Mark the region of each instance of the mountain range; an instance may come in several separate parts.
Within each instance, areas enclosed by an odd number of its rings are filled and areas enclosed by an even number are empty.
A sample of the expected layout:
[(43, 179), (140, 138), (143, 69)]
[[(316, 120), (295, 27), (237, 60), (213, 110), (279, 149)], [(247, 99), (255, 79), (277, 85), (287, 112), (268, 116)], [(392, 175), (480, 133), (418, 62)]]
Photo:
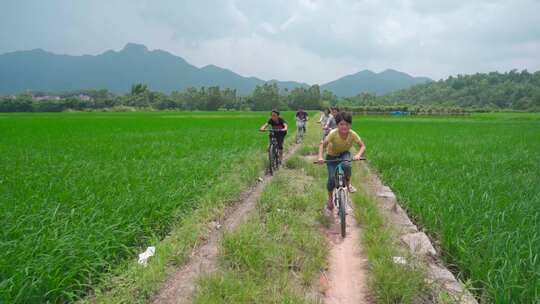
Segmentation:
[[(246, 95), (251, 93), (256, 86), (269, 82), (274, 82), (282, 89), (292, 89), (296, 87), (308, 87), (308, 84), (291, 81), (272, 80), (268, 81), (253, 77), (245, 77), (226, 69), (213, 65), (198, 68), (180, 57), (162, 50), (150, 50), (144, 45), (129, 43), (120, 51), (110, 50), (98, 55), (86, 55), (78, 56), (54, 54), (41, 49), (11, 52), (0, 55), (0, 95), (15, 94), (27, 91), (43, 91), (54, 92), (84, 89), (107, 89), (115, 93), (127, 93), (134, 83), (145, 83), (153, 90), (167, 93), (184, 90), (189, 87), (215, 86), (236, 89), (239, 94)], [(365, 91), (381, 95), (432, 80), (424, 77), (413, 77), (405, 73), (389, 69), (379, 73), (364, 70), (321, 85), (321, 90), (326, 89), (341, 97), (353, 96)]]
[(354, 96), (362, 92), (375, 93), (373, 94), (382, 95), (410, 87), (417, 84), (420, 84), (433, 81), (429, 78), (425, 77), (414, 77), (408, 74), (390, 69), (385, 70), (385, 71), (378, 73), (373, 72), (369, 70), (364, 70), (354, 74), (345, 76), (338, 79), (322, 85), (320, 89), (325, 89), (331, 91), (338, 96), (343, 97), (347, 97)]

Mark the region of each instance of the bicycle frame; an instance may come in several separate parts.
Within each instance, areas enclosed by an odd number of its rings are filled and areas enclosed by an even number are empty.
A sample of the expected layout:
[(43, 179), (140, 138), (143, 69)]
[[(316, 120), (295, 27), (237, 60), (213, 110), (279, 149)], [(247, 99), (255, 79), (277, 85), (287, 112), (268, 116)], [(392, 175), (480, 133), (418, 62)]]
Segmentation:
[(275, 132), (276, 134), (276, 131), (270, 130), (269, 129), (271, 141), (271, 145), (275, 145), (277, 148), (277, 138)]
[(345, 173), (343, 167), (343, 162), (344, 161), (340, 162), (336, 168), (335, 174), (336, 182), (337, 187), (345, 187)]
[(268, 132), (270, 132), (270, 144), (268, 148), (269, 160), (269, 165), (268, 169), (270, 174), (273, 175), (278, 168), (280, 164), (279, 154), (278, 149), (278, 144), (276, 134), (278, 132), (283, 132), (283, 130), (279, 129), (268, 129)]
[(345, 174), (343, 167), (343, 162), (344, 161), (340, 162), (336, 168), (334, 175), (335, 183), (335, 187), (333, 191), (333, 196), (334, 206), (339, 208), (339, 206), (337, 200), (337, 196), (339, 191), (341, 190), (345, 191), (346, 197), (348, 192), (346, 181)]
[(278, 145), (276, 133), (279, 132), (284, 132), (280, 129), (276, 129), (278, 130), (272, 129), (268, 129), (268, 132), (270, 132), (270, 136), (271, 142), (269, 148), (269, 149), (275, 146), (276, 150)]

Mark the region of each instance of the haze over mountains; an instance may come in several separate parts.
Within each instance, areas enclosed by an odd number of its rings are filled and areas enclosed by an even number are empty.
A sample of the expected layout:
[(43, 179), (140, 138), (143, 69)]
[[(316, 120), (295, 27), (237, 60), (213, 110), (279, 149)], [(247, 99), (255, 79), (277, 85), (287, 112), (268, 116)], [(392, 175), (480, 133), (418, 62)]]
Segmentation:
[[(253, 77), (245, 77), (226, 69), (211, 65), (200, 68), (192, 65), (182, 58), (161, 50), (150, 51), (143, 45), (129, 43), (120, 51), (107, 51), (102, 54), (94, 56), (89, 55), (77, 56), (55, 54), (39, 49), (28, 51), (18, 51), (0, 55), (0, 95), (15, 94), (27, 91), (50, 91), (54, 92), (84, 89), (107, 89), (115, 93), (127, 93), (134, 83), (145, 83), (153, 90), (167, 93), (184, 90), (189, 87), (214, 86), (236, 89), (239, 94), (246, 95), (251, 93), (256, 86), (269, 82), (275, 82), (281, 89), (310, 86), (308, 84), (291, 81), (272, 80), (268, 81)], [(380, 73), (364, 70), (321, 85), (321, 91), (326, 89), (341, 97), (352, 96), (365, 92), (381, 95), (430, 81), (427, 77), (413, 77), (405, 73), (389, 69)]]

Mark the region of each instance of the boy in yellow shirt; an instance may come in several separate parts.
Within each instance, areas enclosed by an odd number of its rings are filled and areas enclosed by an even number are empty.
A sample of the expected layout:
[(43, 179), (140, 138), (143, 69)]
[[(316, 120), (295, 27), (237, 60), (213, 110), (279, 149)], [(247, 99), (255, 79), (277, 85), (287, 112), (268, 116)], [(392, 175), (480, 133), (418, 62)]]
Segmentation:
[[(366, 147), (361, 139), (355, 131), (351, 129), (352, 123), (352, 115), (347, 112), (339, 112), (335, 117), (337, 128), (332, 130), (324, 140), (320, 143), (318, 161), (322, 165), (324, 162), (323, 153), (325, 149), (327, 149), (326, 160), (332, 160), (341, 159), (343, 164), (348, 186), (350, 192), (355, 192), (356, 190), (350, 183), (351, 169), (351, 154), (349, 151), (353, 144), (356, 143), (359, 149), (357, 154), (352, 156), (352, 160), (360, 160), (362, 155), (365, 151)], [(332, 196), (332, 192), (335, 186), (334, 173), (339, 162), (327, 162), (328, 176), (327, 186), (328, 194), (327, 208), (331, 210), (333, 209)]]

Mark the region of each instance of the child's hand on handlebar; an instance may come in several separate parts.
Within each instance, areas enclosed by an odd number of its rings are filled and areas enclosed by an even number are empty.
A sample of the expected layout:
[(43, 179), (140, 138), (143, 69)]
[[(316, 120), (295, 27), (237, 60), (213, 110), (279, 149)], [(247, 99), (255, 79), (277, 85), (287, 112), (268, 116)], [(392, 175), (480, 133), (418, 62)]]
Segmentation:
[(353, 158), (353, 160), (357, 161), (362, 159), (361, 155), (354, 155)]
[(317, 163), (322, 165), (323, 163), (324, 165), (324, 158), (320, 157), (319, 156)]

